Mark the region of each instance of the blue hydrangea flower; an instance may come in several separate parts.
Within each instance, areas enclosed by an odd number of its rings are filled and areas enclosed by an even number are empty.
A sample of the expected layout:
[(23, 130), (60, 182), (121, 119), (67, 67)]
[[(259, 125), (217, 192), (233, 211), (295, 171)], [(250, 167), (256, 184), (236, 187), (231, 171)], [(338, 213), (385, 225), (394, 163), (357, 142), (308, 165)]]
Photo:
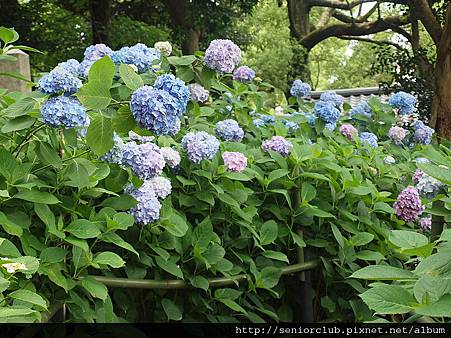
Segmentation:
[(407, 115), (413, 113), (415, 110), (416, 98), (412, 95), (402, 91), (390, 95), (389, 99), (389, 103), (393, 108), (397, 108), (400, 114), (403, 115)]
[(113, 147), (107, 152), (102, 156), (101, 155), (100, 160), (105, 161), (109, 163), (122, 164), (123, 150), (125, 144), (120, 136), (118, 136), (115, 132), (113, 135)]
[(376, 135), (370, 132), (363, 132), (359, 134), (362, 144), (372, 146), (370, 147), (377, 148), (378, 144), (378, 139)]
[(122, 158), (121, 163), (125, 166), (130, 167), (135, 174), (140, 178), (144, 180), (150, 179), (150, 178), (161, 174), (165, 165), (165, 161), (159, 150), (158, 146), (152, 143), (137, 144), (136, 142), (132, 141), (125, 144), (122, 148)]
[(253, 123), (256, 127), (261, 128), (265, 126), (265, 121), (260, 118), (255, 118), (254, 120), (253, 118)]
[(220, 144), (218, 140), (213, 136), (203, 131), (198, 132), (191, 132), (185, 135), (182, 139), (181, 144), (183, 148), (187, 151), (189, 160), (195, 163), (199, 163), (203, 160), (208, 159), (212, 159), (217, 152)]
[(43, 122), (53, 127), (63, 127), (67, 128), (82, 127), (87, 123), (87, 114), (85, 109), (75, 97), (57, 96), (50, 99), (43, 104), (41, 111), (41, 115)]
[(336, 121), (335, 123), (327, 123), (325, 124), (325, 128), (330, 131), (334, 131), (336, 129), (337, 125)]
[(80, 64), (78, 70), (78, 75), (84, 78), (88, 77), (89, 71), (91, 67), (96, 60), (83, 60)]
[(137, 43), (136, 45), (129, 47), (124, 47), (117, 51), (113, 52), (111, 57), (114, 63), (118, 64), (122, 63), (136, 66), (139, 73), (145, 72), (149, 70), (158, 70), (159, 66), (155, 62), (160, 59), (160, 53), (154, 48), (147, 47), (146, 45), (141, 43)]
[(256, 74), (254, 70), (247, 66), (241, 66), (237, 68), (236, 68), (234, 72), (233, 73), (233, 79), (240, 82), (245, 83), (251, 82), (254, 78)]
[(76, 75), (77, 77), (80, 65), (80, 64), (77, 60), (73, 59), (68, 59), (67, 61), (59, 63), (56, 68), (61, 68), (74, 75), (75, 77)]
[(197, 83), (193, 83), (188, 85), (188, 89), (189, 89), (191, 95), (191, 99), (194, 101), (204, 103), (208, 100), (209, 96), (209, 92), (201, 85)]
[(152, 187), (144, 183), (140, 188), (132, 190), (133, 189), (126, 189), (126, 193), (128, 193), (138, 201), (138, 204), (128, 211), (133, 215), (135, 220), (138, 224), (147, 225), (152, 223), (159, 219), (160, 213), (161, 205)]
[(300, 127), (297, 123), (293, 121), (283, 120), (283, 123), (287, 129), (289, 133), (292, 133), (299, 129)]
[(434, 129), (427, 126), (421, 121), (417, 121), (419, 122), (416, 122), (414, 127), (416, 129), (413, 137), (415, 142), (420, 143), (426, 145), (431, 143), (432, 135), (435, 133)]
[(361, 102), (352, 108), (349, 113), (349, 115), (352, 119), (354, 116), (354, 115), (359, 114), (364, 116), (371, 117), (372, 115), (372, 110), (368, 104), (367, 102)]
[(336, 108), (340, 108), (344, 101), (344, 98), (340, 95), (336, 94), (336, 92), (334, 91), (327, 91), (329, 92), (325, 92), (320, 95), (320, 100), (323, 101), (328, 101), (333, 102)]
[(416, 183), (416, 187), (419, 193), (423, 196), (429, 199), (433, 199), (435, 197), (442, 191), (445, 186), (445, 184), (430, 176), (424, 173), (423, 174), (419, 179), (417, 185)]
[(111, 56), (113, 52), (112, 49), (104, 44), (96, 44), (90, 46), (85, 49), (84, 54), (84, 60), (92, 60), (96, 61), (105, 56)]
[(419, 157), (413, 160), (417, 163), (430, 163), (430, 160), (426, 158), (422, 157)]
[(236, 68), (239, 63), (241, 59), (241, 51), (239, 47), (234, 43), (230, 40), (224, 39), (218, 39), (211, 41), (209, 46), (205, 52), (204, 61), (208, 67), (221, 73), (230, 73)]
[(306, 97), (310, 96), (311, 92), (311, 86), (307, 83), (305, 83), (300, 80), (295, 80), (292, 85), (290, 90), (290, 94), (293, 96), (298, 97)]
[(39, 80), (38, 84), (39, 90), (47, 94), (57, 94), (59, 93), (72, 94), (82, 87), (82, 83), (81, 80), (74, 76), (72, 73), (61, 67), (57, 67), (49, 73), (45, 75)]
[(396, 162), (395, 158), (389, 155), (384, 158), (384, 163), (387, 164), (395, 164)]
[(294, 116), (298, 115), (306, 117), (310, 126), (314, 126), (316, 118), (316, 116), (314, 114), (305, 112), (293, 112), (292, 115)]
[(177, 78), (172, 74), (165, 74), (158, 76), (154, 84), (154, 88), (157, 89), (164, 90), (174, 97), (178, 103), (178, 115), (180, 116), (184, 113), (186, 109), (187, 103), (190, 97), (190, 93), (188, 88), (183, 81)]
[(255, 115), (260, 119), (264, 121), (265, 124), (270, 125), (274, 125), (275, 123), (275, 117), (271, 115), (259, 114)]
[(319, 100), (315, 105), (315, 110), (316, 116), (324, 121), (324, 122), (329, 123), (335, 123), (339, 120), (340, 116), (340, 112), (336, 107), (333, 101), (329, 101)]
[(136, 121), (139, 126), (157, 134), (157, 135), (168, 134), (176, 127), (177, 122), (177, 118), (179, 114), (180, 104), (175, 97), (171, 95), (166, 91), (153, 88), (149, 86), (143, 86), (135, 91), (132, 95), (130, 105), (131, 110)]
[(153, 190), (157, 198), (164, 199), (168, 196), (170, 195), (172, 188), (170, 180), (162, 176), (155, 176), (148, 180), (144, 181), (143, 185), (147, 185), (146, 189)]
[(217, 123), (214, 130), (216, 135), (226, 141), (230, 141), (239, 142), (241, 141), (244, 135), (244, 131), (243, 130), (235, 120), (229, 119), (225, 119), (227, 120), (220, 121)]

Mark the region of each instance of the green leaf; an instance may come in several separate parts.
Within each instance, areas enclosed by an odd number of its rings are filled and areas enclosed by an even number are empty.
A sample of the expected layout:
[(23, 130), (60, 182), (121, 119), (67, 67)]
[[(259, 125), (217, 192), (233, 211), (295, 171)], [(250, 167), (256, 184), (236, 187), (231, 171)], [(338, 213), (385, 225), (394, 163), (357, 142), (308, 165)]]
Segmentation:
[(1, 26), (0, 27), (0, 38), (4, 43), (4, 45), (17, 41), (19, 37), (18, 33), (13, 29), (15, 28), (8, 28)]
[(214, 298), (218, 300), (223, 299), (228, 299), (235, 300), (241, 296), (243, 292), (241, 291), (229, 288), (221, 288), (223, 289), (219, 289), (215, 290), (214, 297)]
[(11, 177), (14, 170), (17, 166), (17, 162), (13, 155), (6, 150), (2, 148), (0, 148), (0, 174), (2, 174), (5, 178), (9, 179)]
[(168, 220), (164, 220), (161, 222), (163, 226), (168, 232), (177, 237), (183, 237), (186, 233), (189, 227), (185, 220), (182, 217), (175, 213), (171, 213), (171, 214)]
[(82, 249), (87, 252), (89, 252), (89, 247), (86, 240), (84, 240), (73, 237), (69, 236), (71, 237), (66, 237), (64, 240), (69, 243)]
[(9, 240), (4, 238), (0, 238), (0, 256), (17, 258), (21, 256), (21, 254), (14, 244), (10, 241)]
[(23, 231), (22, 227), (11, 220), (4, 213), (0, 211), (0, 225), (3, 229), (6, 232), (11, 235), (16, 236), (20, 236), (22, 235)]
[(34, 292), (24, 289), (20, 289), (18, 290), (13, 292), (9, 294), (8, 293), (8, 297), (14, 299), (29, 303), (34, 305), (43, 310), (47, 309), (47, 304), (46, 302), (41, 296)]
[(158, 256), (156, 258), (155, 256), (155, 261), (159, 267), (166, 271), (167, 272), (181, 279), (184, 279), (182, 270), (176, 264), (169, 261), (167, 261), (162, 258)]
[(61, 271), (61, 268), (59, 264), (50, 264), (46, 267), (43, 267), (39, 270), (42, 270), (45, 275), (47, 275), (51, 282), (52, 282), (65, 290), (67, 294), (70, 288), (68, 281), (65, 277)]
[(335, 218), (335, 216), (330, 213), (323, 210), (315, 206), (308, 205), (304, 207), (303, 206), (303, 211), (306, 216), (316, 216), (322, 218)]
[(136, 127), (136, 121), (133, 116), (130, 109), (129, 105), (125, 105), (120, 107), (114, 115), (112, 121), (112, 126), (114, 130), (115, 131), (121, 133), (128, 133), (128, 132)]
[(93, 263), (98, 264), (108, 265), (114, 268), (119, 268), (125, 265), (125, 261), (118, 255), (112, 252), (101, 252), (94, 257)]
[(385, 212), (389, 214), (393, 214), (394, 213), (394, 209), (388, 204), (384, 202), (376, 202), (373, 207), (373, 210), (376, 212), (381, 212), (379, 211)]
[(415, 301), (412, 295), (405, 289), (399, 286), (393, 285), (379, 285), (368, 290), (362, 294), (360, 296), (367, 306), (378, 314), (400, 314), (412, 311)]
[(397, 247), (408, 249), (420, 247), (428, 244), (428, 240), (427, 237), (419, 233), (413, 231), (399, 230), (393, 230), (390, 232), (389, 241)]
[(271, 259), (282, 261), (289, 263), (288, 257), (283, 253), (270, 250), (268, 250), (262, 253), (263, 256)]
[(181, 66), (186, 66), (190, 65), (196, 60), (196, 56), (192, 55), (189, 55), (185, 56), (180, 56), (182, 57), (176, 56), (171, 56), (167, 58), (168, 62), (172, 65)]
[(64, 238), (65, 234), (57, 229), (56, 226), (55, 216), (54, 215), (50, 209), (46, 204), (35, 203), (34, 206), (34, 210), (37, 215), (44, 223), (48, 228), (48, 232), (60, 238)]
[(376, 251), (364, 250), (357, 252), (355, 255), (356, 258), (367, 261), (377, 261), (384, 260), (385, 258), (385, 256), (380, 253)]
[(358, 186), (360, 187), (355, 187), (350, 189), (350, 193), (357, 195), (363, 196), (371, 194), (371, 189), (369, 187), (363, 186)]
[(441, 297), (438, 301), (432, 304), (424, 306), (417, 307), (415, 310), (416, 313), (422, 315), (434, 317), (451, 317), (451, 294), (446, 294)]
[(281, 276), (281, 271), (279, 268), (273, 267), (267, 267), (263, 268), (257, 279), (256, 286), (262, 288), (270, 289), (276, 286), (278, 283)]
[(444, 229), (443, 232), (442, 232), (439, 240), (442, 241), (446, 241), (451, 242), (451, 229)]
[(435, 276), (445, 276), (449, 278), (451, 275), (451, 263), (450, 256), (449, 252), (440, 252), (432, 255), (426, 258), (419, 263), (415, 270), (416, 275), (417, 274)]
[(83, 106), (89, 110), (98, 110), (105, 109), (110, 103), (112, 99), (110, 93), (110, 87), (107, 83), (100, 80), (96, 80), (94, 81), (90, 81), (84, 84), (77, 93), (76, 95), (79, 100), (83, 105)]
[(194, 276), (190, 281), (191, 283), (194, 287), (202, 289), (207, 292), (209, 287), (209, 283), (207, 278), (200, 276)]
[(360, 232), (350, 238), (350, 243), (354, 246), (361, 246), (365, 245), (369, 243), (374, 239), (374, 235), (370, 234), (372, 233), (364, 232)]
[(80, 188), (80, 189), (88, 186), (90, 182), (89, 181), (90, 176), (87, 170), (82, 163), (76, 160), (71, 160), (69, 165), (67, 167), (65, 173), (65, 177), (70, 179), (64, 183), (68, 186)]
[(418, 167), (428, 175), (446, 184), (447, 185), (451, 185), (451, 169), (437, 166), (432, 164), (422, 163), (418, 163)]
[(33, 108), (36, 103), (35, 99), (31, 97), (24, 97), (24, 98), (20, 100), (15, 102), (9, 106), (4, 110), (5, 116), (10, 117), (16, 117), (25, 115), (29, 113)]
[(9, 133), (15, 131), (26, 129), (32, 126), (36, 120), (35, 118), (26, 115), (24, 116), (20, 116), (13, 119), (9, 120), (2, 126), (1, 131), (4, 133)]
[(415, 275), (410, 271), (390, 266), (384, 265), (372, 265), (360, 269), (354, 272), (350, 277), (355, 278), (371, 280), (404, 280), (415, 279)]
[(99, 81), (109, 85), (111, 87), (115, 71), (115, 66), (113, 62), (109, 56), (105, 56), (93, 63), (89, 70), (88, 77), (89, 82), (94, 81)]
[(120, 75), (124, 82), (127, 87), (134, 91), (143, 86), (144, 84), (143, 80), (142, 79), (135, 71), (131, 66), (125, 64), (121, 64), (119, 67), (119, 71)]
[(291, 231), (291, 235), (295, 243), (301, 248), (306, 247), (306, 244), (302, 237), (296, 233), (292, 232)]
[(208, 250), (202, 254), (202, 255), (207, 262), (211, 265), (218, 263), (224, 256), (225, 252), (224, 248), (219, 245), (215, 244), (206, 249)]
[(108, 219), (107, 222), (107, 229), (108, 231), (121, 230), (126, 230), (132, 226), (133, 226), (134, 222), (134, 217), (131, 215), (123, 212), (119, 212), (115, 214), (114, 214), (112, 219)]
[(48, 247), (43, 250), (40, 255), (40, 261), (43, 263), (56, 263), (60, 262), (64, 260), (67, 254), (67, 250), (64, 249), (59, 247)]
[(132, 196), (128, 195), (122, 195), (118, 197), (111, 197), (104, 200), (100, 205), (104, 207), (110, 207), (116, 210), (128, 210), (135, 206), (138, 202)]
[(81, 286), (90, 293), (92, 297), (98, 298), (104, 301), (105, 301), (108, 295), (108, 291), (106, 286), (100, 282), (91, 277), (86, 277), (81, 280)]
[(15, 195), (12, 197), (19, 199), (25, 200), (30, 202), (46, 204), (56, 204), (61, 202), (53, 195), (47, 192), (43, 192), (35, 190), (24, 190), (26, 191), (21, 191), (19, 192)]
[(344, 239), (341, 233), (335, 224), (331, 224), (331, 229), (334, 236), (337, 242), (342, 249), (344, 246)]
[(114, 244), (127, 250), (133, 253), (137, 256), (139, 257), (139, 253), (135, 250), (133, 246), (125, 241), (118, 235), (115, 233), (107, 233), (101, 235), (101, 240), (110, 243)]
[(82, 239), (95, 238), (99, 236), (101, 232), (95, 224), (85, 219), (77, 219), (72, 222), (64, 229), (65, 231), (70, 233), (76, 237)]
[(303, 203), (307, 203), (314, 199), (316, 196), (316, 189), (310, 184), (306, 182), (304, 182), (302, 183), (301, 192), (301, 200)]
[(62, 166), (62, 161), (58, 154), (59, 153), (48, 144), (48, 143), (44, 142), (40, 142), (39, 144), (38, 151), (40, 155), (40, 158), (44, 163), (52, 165), (55, 168), (60, 169)]
[(87, 143), (99, 157), (103, 155), (114, 146), (113, 137), (113, 132), (111, 119), (99, 114), (94, 118), (92, 119), (87, 131), (86, 139)]
[(271, 171), (271, 172), (268, 177), (269, 184), (270, 183), (274, 181), (287, 175), (290, 172), (286, 169), (278, 169)]
[(182, 313), (178, 307), (174, 302), (169, 299), (165, 298), (163, 298), (161, 303), (168, 319), (169, 320), (174, 320), (178, 321), (182, 319)]
[(451, 293), (451, 279), (435, 276), (422, 275), (414, 285), (414, 295), (419, 303), (433, 303), (439, 300), (442, 296), (446, 294)]
[(278, 231), (278, 227), (276, 222), (272, 220), (269, 220), (262, 225), (259, 232), (260, 232), (260, 244), (262, 245), (266, 245), (272, 243), (277, 239)]
[(222, 303), (231, 309), (238, 312), (245, 313), (246, 313), (246, 310), (242, 308), (239, 304), (232, 300), (228, 299), (219, 299), (218, 301)]
[(0, 318), (15, 317), (25, 316), (34, 313), (36, 313), (36, 311), (29, 308), (18, 307), (14, 307), (10, 306), (11, 307), (0, 307)]

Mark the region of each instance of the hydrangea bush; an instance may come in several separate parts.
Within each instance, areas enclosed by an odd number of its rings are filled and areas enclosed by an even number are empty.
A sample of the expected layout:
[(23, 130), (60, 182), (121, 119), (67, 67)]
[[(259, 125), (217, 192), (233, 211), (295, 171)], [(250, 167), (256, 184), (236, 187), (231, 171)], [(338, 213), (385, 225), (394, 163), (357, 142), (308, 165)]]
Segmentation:
[[(448, 317), (450, 306), (437, 313), (434, 303), (446, 304), (450, 292), (428, 294), (427, 283), (449, 280), (449, 275), (434, 276), (439, 280), (424, 280), (427, 270), (446, 263), (444, 257), (450, 241), (448, 228), (437, 241), (434, 236), (436, 217), (449, 221), (450, 149), (430, 144), (433, 134), (424, 123), (405, 124), (406, 116), (415, 121), (411, 100), (401, 96), (384, 103), (373, 97), (361, 108), (351, 107), (334, 92), (324, 93), (316, 104), (308, 98), (310, 88), (300, 80), (286, 104), (275, 110), (271, 84), (263, 83), (240, 63), (241, 51), (231, 40), (214, 40), (205, 52), (187, 56), (169, 56), (172, 48), (163, 42), (152, 48), (140, 44), (115, 51), (102, 44), (89, 47), (80, 63), (71, 59), (58, 66), (82, 82), (60, 84), (58, 78), (46, 75), (31, 95), (0, 93), (2, 145), (0, 149), (0, 275), (4, 302), (0, 306), (0, 314), (11, 313), (6, 321), (39, 321), (47, 309), (66, 303), (68, 322), (172, 321), (252, 322), (296, 320), (303, 305), (299, 299), (299, 278), (282, 275), (286, 267), (299, 261), (296, 252), (302, 248), (311, 259), (318, 257), (319, 267), (314, 274), (316, 320), (361, 321), (381, 320), (380, 314), (409, 313), (418, 316)], [(180, 280), (193, 289), (147, 291), (128, 288), (107, 288), (101, 276), (162, 281)], [(409, 304), (402, 308), (380, 307), (376, 297), (391, 298), (394, 293), (403, 296)], [(246, 281), (224, 287), (210, 285), (209, 278), (229, 278), (245, 274)], [(402, 274), (416, 281), (414, 297), (410, 283), (390, 283)], [(390, 280), (389, 273), (390, 269), (398, 269)], [(382, 281), (370, 285), (367, 280)]]

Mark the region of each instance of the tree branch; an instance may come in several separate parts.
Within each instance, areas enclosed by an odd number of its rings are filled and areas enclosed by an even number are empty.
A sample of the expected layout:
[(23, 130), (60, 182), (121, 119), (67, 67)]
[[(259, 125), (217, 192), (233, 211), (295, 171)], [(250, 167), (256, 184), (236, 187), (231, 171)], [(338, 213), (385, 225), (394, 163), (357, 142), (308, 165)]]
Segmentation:
[(310, 6), (325, 7), (337, 9), (349, 10), (361, 4), (368, 2), (374, 2), (374, 0), (356, 0), (348, 3), (337, 0), (307, 0)]
[(340, 21), (344, 23), (362, 23), (368, 20), (369, 17), (374, 13), (377, 8), (377, 5), (374, 5), (368, 12), (361, 16), (354, 18), (351, 17), (338, 10), (333, 12), (333, 17)]
[(349, 40), (360, 41), (374, 44), (381, 45), (390, 45), (396, 47), (396, 48), (401, 50), (405, 50), (405, 48), (398, 44), (394, 42), (387, 40), (373, 40), (369, 38), (362, 37), (344, 36), (338, 36), (337, 38), (344, 40)]
[(416, 16), (420, 19), (426, 29), (433, 40), (435, 45), (438, 47), (439, 46), (442, 32), (442, 29), (440, 24), (435, 17), (427, 0), (414, 0), (414, 4), (415, 8), (414, 8)]
[(326, 8), (321, 15), (319, 20), (318, 21), (317, 25), (318, 27), (322, 27), (326, 25), (330, 20), (335, 10), (336, 9), (330, 8)]
[(392, 16), (394, 17), (388, 17), (382, 20), (378, 20), (373, 22), (369, 22), (353, 24), (338, 23), (319, 28), (309, 34), (299, 41), (307, 50), (311, 50), (316, 45), (322, 41), (330, 37), (351, 36), (362, 36), (377, 33), (389, 29), (393, 26), (401, 26), (409, 23), (408, 17)]

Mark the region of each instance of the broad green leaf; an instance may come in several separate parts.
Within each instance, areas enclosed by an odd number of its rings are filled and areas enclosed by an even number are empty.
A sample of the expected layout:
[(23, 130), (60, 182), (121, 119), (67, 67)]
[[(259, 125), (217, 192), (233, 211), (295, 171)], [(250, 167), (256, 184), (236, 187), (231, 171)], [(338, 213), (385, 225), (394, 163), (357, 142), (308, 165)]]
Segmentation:
[(7, 107), (4, 111), (5, 115), (8, 117), (16, 117), (25, 115), (29, 113), (33, 108), (36, 103), (35, 99), (31, 97), (24, 97), (24, 98), (20, 100), (15, 102)]
[(446, 294), (441, 297), (438, 301), (432, 304), (415, 308), (415, 312), (418, 314), (427, 316), (436, 317), (451, 317), (451, 294)]
[(169, 261), (167, 261), (162, 258), (158, 256), (156, 258), (155, 256), (155, 261), (159, 267), (166, 271), (167, 272), (181, 279), (184, 279), (182, 270), (176, 264)]
[(124, 82), (126, 86), (132, 90), (136, 90), (144, 85), (144, 83), (142, 79), (135, 71), (131, 66), (125, 64), (121, 64), (119, 67), (119, 71), (120, 75)]
[(81, 280), (81, 286), (90, 293), (92, 297), (98, 298), (104, 301), (107, 297), (108, 295), (108, 291), (106, 286), (102, 283), (98, 281), (91, 277), (86, 277)]
[(316, 196), (316, 189), (310, 184), (306, 182), (304, 182), (302, 183), (301, 192), (301, 199), (303, 203), (307, 203), (314, 199)]
[(101, 235), (101, 240), (110, 243), (114, 244), (133, 253), (137, 256), (139, 257), (139, 253), (136, 251), (132, 245), (122, 239), (118, 234), (114, 233), (106, 233)]
[(24, 289), (20, 289), (18, 290), (13, 292), (9, 294), (8, 293), (8, 297), (14, 299), (33, 304), (34, 305), (43, 310), (47, 309), (47, 304), (46, 302), (41, 296), (34, 292)]
[(41, 253), (39, 258), (42, 263), (55, 263), (60, 262), (64, 260), (67, 254), (67, 250), (60, 247), (49, 247), (44, 249)]
[(371, 189), (368, 187), (364, 186), (360, 186), (358, 187), (352, 188), (350, 189), (350, 193), (357, 195), (361, 195), (362, 196), (371, 194)]
[(180, 216), (173, 212), (168, 220), (164, 220), (161, 222), (163, 226), (168, 232), (177, 237), (183, 237), (187, 231), (189, 227), (185, 220)]
[(114, 268), (119, 268), (125, 265), (125, 261), (118, 255), (116, 253), (110, 252), (101, 252), (94, 257), (93, 262), (93, 263), (97, 264), (108, 265)]
[(371, 280), (404, 280), (415, 279), (415, 275), (410, 271), (386, 265), (371, 265), (358, 270), (353, 273), (350, 277), (355, 278)]
[(242, 308), (239, 304), (232, 300), (228, 299), (218, 299), (218, 301), (222, 303), (231, 309), (238, 312), (245, 313), (246, 313), (246, 310)]
[(14, 198), (19, 199), (25, 200), (31, 202), (45, 204), (56, 204), (61, 202), (53, 195), (47, 192), (43, 192), (35, 190), (25, 190), (18, 192), (15, 196), (14, 194)]
[(61, 270), (61, 266), (58, 264), (49, 264), (46, 266), (41, 267), (40, 271), (41, 271), (41, 269), (43, 274), (47, 275), (51, 282), (58, 286), (62, 288), (66, 291), (66, 294), (68, 292), (70, 288), (68, 280), (63, 274)]
[(202, 254), (203, 258), (211, 265), (215, 264), (221, 260), (224, 256), (225, 254), (225, 250), (220, 245), (214, 244), (207, 249), (207, 251)]
[(8, 28), (1, 26), (0, 29), (0, 39), (3, 41), (4, 45), (9, 44), (18, 40), (19, 36), (17, 32), (13, 29), (15, 28)]
[(9, 240), (4, 238), (0, 238), (0, 256), (16, 258), (21, 256), (21, 254), (14, 244), (10, 241)]
[(122, 195), (118, 197), (111, 197), (104, 200), (100, 205), (104, 207), (110, 207), (116, 210), (128, 210), (135, 206), (138, 203), (136, 199), (129, 195)]
[(432, 255), (426, 258), (419, 263), (415, 270), (415, 274), (434, 276), (444, 276), (450, 279), (451, 275), (451, 263), (450, 256), (449, 252), (440, 252)]
[(207, 279), (204, 277), (200, 276), (196, 276), (189, 280), (194, 287), (202, 289), (207, 292), (209, 285), (208, 279)]
[(9, 306), (11, 307), (0, 307), (0, 318), (15, 317), (25, 316), (34, 313), (36, 313), (36, 311), (29, 308), (17, 307), (13, 307)]
[(121, 133), (128, 133), (128, 132), (136, 127), (136, 121), (133, 116), (130, 109), (129, 105), (124, 105), (119, 108), (114, 115), (112, 119), (112, 126), (114, 130), (115, 131)]
[(266, 245), (272, 243), (277, 239), (278, 231), (278, 227), (276, 222), (272, 220), (269, 220), (262, 225), (259, 232), (260, 234), (260, 244), (262, 245)]
[(302, 237), (296, 233), (292, 232), (291, 231), (291, 235), (294, 241), (298, 246), (302, 248), (302, 247), (306, 247), (306, 244)]
[(415, 297), (419, 303), (433, 303), (439, 300), (442, 296), (446, 294), (451, 293), (451, 279), (435, 276), (422, 275), (415, 284), (414, 289), (414, 293)]
[(171, 56), (167, 58), (168, 62), (173, 65), (182, 66), (187, 66), (192, 64), (196, 59), (197, 58), (193, 55), (189, 55), (185, 56), (180, 56), (182, 57), (176, 56)]
[(368, 290), (362, 294), (360, 296), (367, 306), (378, 314), (400, 314), (409, 312), (413, 310), (415, 303), (413, 296), (407, 290), (400, 286), (392, 285), (379, 285)]
[(65, 177), (69, 179), (69, 180), (65, 182), (66, 186), (81, 188), (87, 187), (89, 184), (89, 174), (87, 170), (80, 161), (72, 160), (66, 169), (65, 173)]
[(268, 177), (269, 184), (270, 183), (274, 181), (287, 175), (290, 172), (286, 169), (278, 169), (271, 171), (271, 172)]
[(34, 210), (38, 216), (44, 223), (48, 228), (49, 233), (53, 234), (56, 236), (60, 238), (64, 238), (65, 236), (64, 232), (57, 230), (56, 225), (55, 217), (51, 210), (50, 209), (46, 204), (35, 203), (34, 206)]
[(264, 268), (263, 268), (256, 281), (256, 286), (262, 288), (270, 289), (276, 286), (279, 282), (279, 280), (281, 276), (281, 271), (279, 268), (273, 267), (266, 267)]
[(110, 87), (112, 84), (113, 78), (115, 71), (115, 66), (113, 62), (109, 56), (105, 56), (93, 63), (89, 70), (88, 77), (89, 82), (94, 81), (99, 81), (109, 85)]
[(442, 241), (446, 241), (451, 242), (451, 229), (445, 229), (441, 234), (440, 239), (438, 240)]
[(374, 235), (370, 234), (372, 233), (364, 232), (360, 232), (353, 236), (349, 239), (350, 243), (354, 246), (360, 246), (365, 245), (369, 243), (374, 239)]
[(49, 145), (48, 143), (44, 142), (40, 142), (39, 145), (38, 149), (40, 156), (40, 158), (44, 163), (52, 165), (53, 167), (58, 169), (62, 167), (62, 161), (58, 154), (56, 150)]
[(87, 242), (88, 241), (84, 240), (69, 236), (64, 239), (67, 242), (82, 249), (87, 252), (89, 251), (89, 247)]
[(342, 249), (344, 246), (344, 239), (341, 233), (335, 224), (331, 224), (331, 229), (334, 236), (337, 242)]
[(2, 126), (1, 131), (4, 133), (9, 133), (15, 131), (22, 130), (30, 127), (35, 123), (36, 119), (32, 117), (26, 115), (24, 116), (20, 116), (13, 119), (9, 120)]
[(376, 202), (373, 207), (373, 210), (376, 212), (381, 212), (379, 211), (385, 212), (389, 214), (393, 214), (394, 213), (394, 209), (388, 204), (384, 202)]
[(413, 231), (401, 230), (393, 230), (390, 232), (389, 241), (397, 247), (408, 249), (420, 247), (428, 244), (428, 240), (427, 237), (419, 233)]
[(282, 261), (289, 263), (288, 257), (283, 253), (275, 251), (270, 250), (266, 250), (266, 251), (262, 253), (263, 256), (271, 259)]
[(6, 150), (2, 148), (0, 148), (0, 174), (4, 176), (4, 177), (8, 179), (11, 177), (14, 170), (17, 166), (17, 162), (13, 155), (9, 152)]
[(101, 233), (98, 227), (93, 223), (85, 219), (77, 219), (72, 222), (64, 229), (65, 231), (70, 233), (76, 237), (78, 238), (85, 239), (98, 237)]
[(0, 225), (6, 233), (7, 233), (14, 236), (21, 236), (23, 232), (23, 231), (22, 227), (10, 219), (9, 219), (7, 215), (0, 211)]
[(162, 303), (161, 301), (164, 310), (168, 319), (169, 320), (173, 320), (178, 321), (182, 319), (182, 313), (177, 305), (171, 300), (167, 298), (163, 298)]
[(364, 250), (357, 252), (355, 255), (356, 258), (367, 261), (377, 261), (384, 260), (385, 258), (385, 256), (380, 253), (376, 251)]
[(110, 92), (110, 87), (107, 83), (100, 80), (96, 80), (94, 81), (90, 81), (84, 84), (77, 93), (76, 95), (85, 108), (92, 110), (98, 110), (105, 109), (110, 103), (112, 99)]
[(426, 163), (419, 163), (418, 166), (420, 169), (430, 176), (446, 184), (447, 185), (451, 185), (451, 169), (447, 168), (439, 167), (435, 165)]
[(243, 292), (241, 291), (229, 288), (224, 288), (220, 289), (216, 289), (214, 294), (214, 298), (218, 300), (223, 299), (228, 299), (235, 300), (241, 296)]
[(107, 222), (107, 229), (108, 231), (121, 230), (126, 230), (132, 226), (133, 226), (134, 222), (134, 217), (131, 215), (123, 212), (119, 212), (115, 214), (114, 214), (112, 219), (108, 219)]
[(335, 216), (330, 213), (323, 210), (315, 206), (307, 205), (302, 208), (303, 212), (306, 216), (316, 216), (322, 218), (335, 218)]
[(92, 119), (87, 131), (86, 139), (87, 143), (99, 157), (103, 155), (114, 146), (113, 137), (113, 132), (111, 119), (99, 114)]

